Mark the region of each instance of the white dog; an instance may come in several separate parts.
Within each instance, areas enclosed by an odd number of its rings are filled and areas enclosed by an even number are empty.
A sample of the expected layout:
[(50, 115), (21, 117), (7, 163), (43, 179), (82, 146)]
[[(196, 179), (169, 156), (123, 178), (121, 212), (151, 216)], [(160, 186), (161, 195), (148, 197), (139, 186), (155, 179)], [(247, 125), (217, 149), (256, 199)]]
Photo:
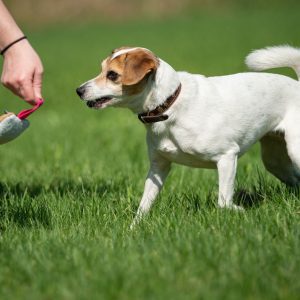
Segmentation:
[[(219, 207), (239, 208), (233, 204), (234, 183), (236, 174), (237, 159), (259, 140), (261, 144), (263, 162), (268, 171), (287, 184), (292, 185), (300, 185), (300, 82), (285, 76), (267, 73), (242, 73), (224, 76), (208, 77), (175, 71), (170, 65), (157, 57), (148, 49), (136, 47), (137, 48), (119, 48), (102, 62), (102, 71), (99, 76), (81, 85), (77, 90), (78, 95), (91, 107), (98, 109), (112, 106), (130, 108), (146, 126), (150, 165), (150, 169), (146, 179), (144, 191), (134, 224), (149, 210), (163, 185), (169, 171), (172, 162), (198, 168), (217, 168), (219, 177), (219, 190), (218, 203)], [(292, 67), (300, 77), (300, 49), (284, 46), (278, 46), (255, 51), (246, 58), (246, 64), (251, 68), (259, 71), (271, 68)]]

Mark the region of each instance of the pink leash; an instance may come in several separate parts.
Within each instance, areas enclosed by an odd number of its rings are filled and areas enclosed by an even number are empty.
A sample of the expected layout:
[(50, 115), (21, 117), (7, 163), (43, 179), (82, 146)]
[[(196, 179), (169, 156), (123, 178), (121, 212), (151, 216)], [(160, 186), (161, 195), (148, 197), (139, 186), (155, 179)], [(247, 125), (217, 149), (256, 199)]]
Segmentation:
[(25, 110), (23, 110), (16, 116), (20, 119), (23, 120), (25, 119), (38, 109), (44, 102), (44, 100), (42, 99), (38, 99), (37, 103), (36, 104), (33, 108)]

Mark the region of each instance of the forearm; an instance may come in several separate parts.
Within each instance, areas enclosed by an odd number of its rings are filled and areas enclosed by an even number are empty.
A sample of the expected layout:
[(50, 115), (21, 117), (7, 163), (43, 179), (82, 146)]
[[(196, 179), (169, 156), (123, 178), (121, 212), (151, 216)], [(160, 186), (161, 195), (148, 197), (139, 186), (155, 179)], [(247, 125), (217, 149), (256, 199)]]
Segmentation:
[(3, 49), (4, 47), (22, 36), (23, 36), (23, 34), (21, 30), (16, 23), (7, 9), (2, 1), (3, 0), (0, 0), (0, 49)]
[(42, 88), (42, 82), (43, 66), (38, 55), (26, 39), (18, 40), (24, 35), (5, 6), (2, 0), (0, 0), (0, 49), (4, 57), (1, 79), (1, 83), (8, 88), (14, 93), (26, 101), (31, 104), (35, 104), (37, 99), (42, 98), (41, 90)]

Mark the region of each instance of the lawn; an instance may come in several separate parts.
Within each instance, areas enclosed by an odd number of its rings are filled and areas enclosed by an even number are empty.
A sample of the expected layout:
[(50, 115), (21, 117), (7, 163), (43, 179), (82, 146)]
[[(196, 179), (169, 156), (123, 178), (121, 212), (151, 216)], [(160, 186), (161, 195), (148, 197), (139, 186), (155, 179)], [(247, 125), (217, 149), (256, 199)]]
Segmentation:
[[(164, 189), (149, 216), (133, 232), (128, 229), (138, 205), (148, 165), (144, 127), (131, 112), (119, 109), (110, 109), (99, 112), (88, 109), (75, 94), (76, 86), (99, 73), (100, 61), (108, 55), (112, 49), (124, 45), (137, 45), (149, 48), (176, 68), (209, 75), (219, 75), (246, 71), (243, 61), (247, 53), (254, 48), (288, 43), (299, 47), (300, 9), (288, 8), (280, 10), (209, 12), (195, 12), (165, 19), (66, 25), (33, 30), (27, 34), (41, 56), (45, 66), (44, 95), (46, 104), (32, 116), (30, 129), (16, 141), (0, 147), (0, 197), (0, 299), (251, 299), (299, 299), (300, 291), (300, 221), (299, 191), (290, 190), (265, 171), (259, 156), (259, 145), (254, 146), (239, 162), (235, 201), (243, 204), (247, 209), (243, 212), (221, 210), (216, 207), (217, 191), (216, 171), (192, 169), (174, 165)], [(16, 112), (27, 106), (1, 88), (1, 107)], [(286, 75), (295, 76), (290, 70), (282, 70)]]

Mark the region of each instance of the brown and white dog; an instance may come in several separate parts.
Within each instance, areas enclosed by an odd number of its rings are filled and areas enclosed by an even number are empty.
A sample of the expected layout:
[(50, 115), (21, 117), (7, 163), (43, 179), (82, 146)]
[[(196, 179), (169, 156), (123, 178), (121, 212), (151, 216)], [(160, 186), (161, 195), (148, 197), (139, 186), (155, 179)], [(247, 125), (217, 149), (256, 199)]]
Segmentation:
[[(222, 207), (239, 208), (232, 203), (237, 163), (237, 159), (257, 141), (261, 141), (263, 161), (268, 171), (287, 184), (292, 185), (300, 185), (300, 82), (285, 76), (267, 73), (242, 73), (224, 76), (210, 77), (182, 72), (177, 72), (167, 63), (157, 57), (148, 49), (138, 47), (134, 48), (119, 48), (103, 61), (101, 75), (81, 85), (77, 90), (78, 95), (91, 107), (98, 109), (112, 106), (127, 107), (137, 114), (146, 127), (150, 164), (150, 169), (145, 184), (145, 188), (134, 224), (149, 210), (161, 188), (173, 162), (193, 167), (204, 168), (217, 168), (219, 177), (219, 190), (218, 205)], [(259, 70), (287, 66), (293, 68), (300, 76), (300, 50), (287, 46), (278, 46), (255, 51), (247, 57), (246, 62), (252, 69)]]

